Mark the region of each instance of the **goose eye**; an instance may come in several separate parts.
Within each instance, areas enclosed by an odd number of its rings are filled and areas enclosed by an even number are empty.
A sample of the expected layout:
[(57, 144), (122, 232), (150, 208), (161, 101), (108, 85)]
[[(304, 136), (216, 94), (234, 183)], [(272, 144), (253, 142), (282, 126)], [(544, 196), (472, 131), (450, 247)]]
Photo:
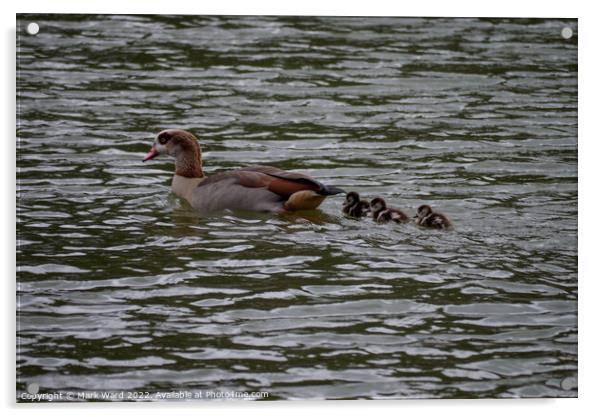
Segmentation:
[(158, 139), (160, 144), (163, 145), (165, 145), (171, 139), (171, 135), (168, 133), (163, 133), (161, 134), (160, 134)]

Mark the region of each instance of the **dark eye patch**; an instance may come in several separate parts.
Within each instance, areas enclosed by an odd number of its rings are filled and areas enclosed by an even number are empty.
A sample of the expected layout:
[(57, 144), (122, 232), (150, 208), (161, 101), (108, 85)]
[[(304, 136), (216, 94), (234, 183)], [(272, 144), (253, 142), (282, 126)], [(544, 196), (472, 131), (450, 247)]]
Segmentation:
[(168, 134), (161, 134), (158, 138), (159, 143), (163, 145), (167, 143), (168, 142), (170, 138)]

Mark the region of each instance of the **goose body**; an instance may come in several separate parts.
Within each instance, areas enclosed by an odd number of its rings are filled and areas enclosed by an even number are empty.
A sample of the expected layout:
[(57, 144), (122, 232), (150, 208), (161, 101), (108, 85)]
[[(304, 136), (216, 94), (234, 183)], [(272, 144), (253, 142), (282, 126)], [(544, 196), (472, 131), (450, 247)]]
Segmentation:
[(189, 202), (192, 207), (204, 212), (211, 212), (225, 210), (241, 210), (279, 212), (315, 209), (329, 196), (344, 192), (341, 189), (323, 184), (309, 176), (268, 166), (253, 166), (220, 173), (210, 176), (205, 176), (202, 169), (201, 149), (196, 137), (186, 130), (171, 129), (159, 132), (151, 149), (144, 158), (144, 162), (163, 154), (175, 157), (175, 174), (172, 180), (172, 192)]

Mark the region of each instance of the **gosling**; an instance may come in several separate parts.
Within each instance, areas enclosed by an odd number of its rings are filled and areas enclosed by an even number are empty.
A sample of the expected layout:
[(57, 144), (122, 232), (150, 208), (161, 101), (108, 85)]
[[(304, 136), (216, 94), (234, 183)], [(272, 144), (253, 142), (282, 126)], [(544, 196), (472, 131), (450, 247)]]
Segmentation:
[(448, 217), (441, 213), (435, 212), (433, 210), (429, 205), (421, 205), (418, 209), (415, 217), (414, 218), (416, 223), (420, 226), (428, 228), (441, 229), (452, 229), (452, 224)]
[(346, 199), (343, 205), (343, 213), (351, 217), (360, 218), (366, 216), (370, 211), (370, 207), (369, 203), (365, 200), (360, 200), (359, 193), (352, 191), (347, 194)]
[(387, 223), (390, 221), (397, 223), (407, 222), (409, 219), (407, 215), (398, 209), (387, 206), (383, 198), (377, 197), (371, 201), (370, 206), (374, 221), (378, 223)]

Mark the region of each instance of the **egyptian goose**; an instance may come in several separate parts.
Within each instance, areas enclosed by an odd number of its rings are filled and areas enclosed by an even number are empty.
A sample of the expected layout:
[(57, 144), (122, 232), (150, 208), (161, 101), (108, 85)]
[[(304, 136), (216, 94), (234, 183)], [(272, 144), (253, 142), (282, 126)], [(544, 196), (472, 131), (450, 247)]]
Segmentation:
[(142, 161), (145, 162), (163, 154), (169, 155), (175, 158), (175, 174), (172, 181), (172, 192), (189, 202), (192, 207), (204, 212), (220, 211), (226, 209), (277, 212), (316, 209), (327, 196), (338, 194), (344, 191), (336, 187), (324, 185), (311, 177), (300, 173), (285, 171), (269, 166), (255, 166), (224, 172), (210, 176), (205, 176), (202, 167), (201, 149), (197, 139), (192, 133), (182, 130), (170, 129), (159, 132), (152, 147)]
[(360, 200), (359, 194), (354, 191), (347, 193), (344, 204), (342, 209), (343, 213), (351, 217), (358, 218), (365, 216), (369, 213), (370, 209), (369, 203), (365, 200)]
[(377, 197), (372, 200), (370, 204), (371, 211), (373, 215), (373, 219), (378, 223), (386, 223), (392, 221), (399, 223), (408, 221), (408, 216), (404, 214), (401, 210), (387, 206), (383, 198)]
[(421, 205), (418, 209), (415, 217), (414, 218), (416, 223), (420, 226), (429, 228), (444, 229), (448, 229), (452, 228), (452, 224), (450, 220), (443, 214), (435, 212), (432, 209), (429, 205)]

